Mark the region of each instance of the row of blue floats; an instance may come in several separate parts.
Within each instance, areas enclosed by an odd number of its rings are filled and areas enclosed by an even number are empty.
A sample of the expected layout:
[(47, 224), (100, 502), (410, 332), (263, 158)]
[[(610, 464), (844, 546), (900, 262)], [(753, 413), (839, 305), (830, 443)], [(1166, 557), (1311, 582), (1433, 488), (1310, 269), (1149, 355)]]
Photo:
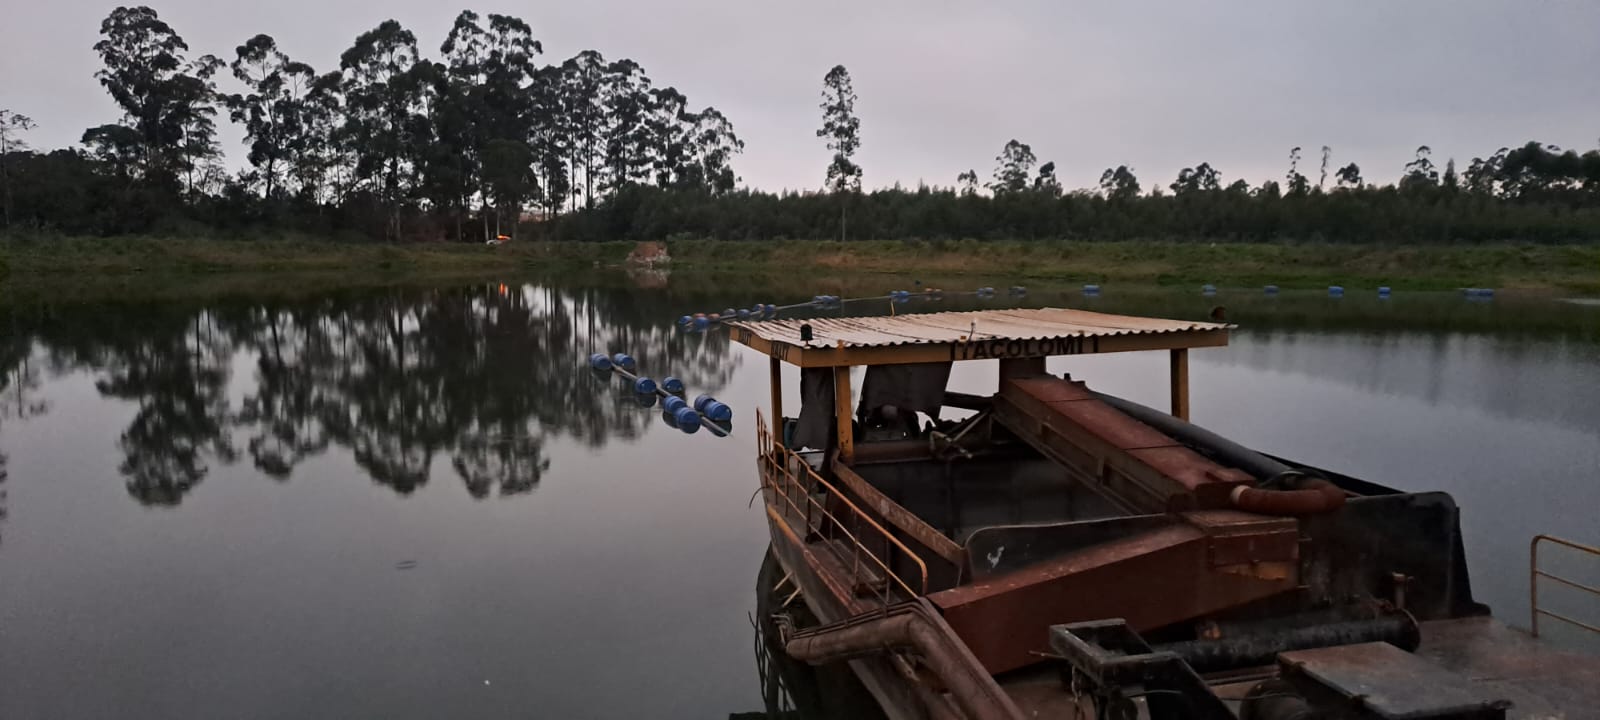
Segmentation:
[[(738, 320), (762, 320), (775, 319), (781, 312), (799, 309), (841, 309), (844, 304), (877, 300), (886, 300), (896, 304), (907, 303), (914, 299), (927, 300), (943, 300), (948, 293), (940, 289), (914, 290), (893, 290), (885, 295), (859, 298), (843, 298), (837, 295), (821, 294), (803, 302), (780, 306), (769, 303), (757, 303), (749, 308), (726, 308), (720, 312), (698, 313), (678, 317), (675, 324), (684, 331), (704, 331), (720, 323)], [(992, 299), (998, 295), (997, 288), (986, 286), (967, 292), (948, 294), (952, 295), (970, 295), (980, 299)], [(1015, 298), (1025, 297), (1027, 292), (1025, 286), (1011, 286), (1008, 290), (1008, 296)]]
[(686, 387), (682, 380), (671, 376), (663, 377), (659, 384), (652, 377), (637, 375), (637, 361), (624, 352), (609, 356), (603, 353), (593, 353), (589, 359), (590, 368), (598, 374), (619, 376), (626, 380), (635, 394), (635, 398), (642, 407), (654, 407), (659, 399), (663, 420), (666, 424), (687, 434), (693, 434), (702, 427), (719, 436), (726, 436), (731, 429), (733, 411), (731, 407), (708, 394), (697, 395), (692, 402), (685, 399)]
[[(1460, 288), (1461, 295), (1471, 298), (1492, 298), (1496, 292), (1493, 288)], [(1343, 297), (1345, 293), (1345, 287), (1337, 285), (1327, 287), (1329, 297)], [(1378, 298), (1390, 298), (1393, 290), (1388, 286), (1378, 286), (1377, 291)], [(1201, 287), (1202, 295), (1209, 296), (1215, 295), (1217, 291), (1216, 285), (1206, 284)], [(1265, 295), (1278, 295), (1280, 290), (1277, 285), (1267, 285), (1262, 288)], [(1099, 285), (1085, 285), (1084, 290), (1085, 294), (1099, 294)]]

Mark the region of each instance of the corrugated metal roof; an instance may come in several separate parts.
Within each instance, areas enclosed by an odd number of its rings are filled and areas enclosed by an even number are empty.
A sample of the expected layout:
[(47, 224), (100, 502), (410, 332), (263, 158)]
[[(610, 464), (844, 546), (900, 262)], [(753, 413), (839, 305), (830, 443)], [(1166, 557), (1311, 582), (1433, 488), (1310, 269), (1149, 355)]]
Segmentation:
[[(860, 348), (965, 342), (980, 340), (1040, 340), (1057, 338), (1163, 334), (1228, 329), (1232, 325), (1118, 315), (1063, 308), (1001, 309), (964, 312), (944, 312), (890, 316), (792, 319), (733, 322), (732, 326), (746, 329), (761, 339), (805, 347), (836, 347), (841, 341), (846, 348)], [(800, 329), (805, 323), (811, 325), (813, 337), (809, 343), (801, 341)]]

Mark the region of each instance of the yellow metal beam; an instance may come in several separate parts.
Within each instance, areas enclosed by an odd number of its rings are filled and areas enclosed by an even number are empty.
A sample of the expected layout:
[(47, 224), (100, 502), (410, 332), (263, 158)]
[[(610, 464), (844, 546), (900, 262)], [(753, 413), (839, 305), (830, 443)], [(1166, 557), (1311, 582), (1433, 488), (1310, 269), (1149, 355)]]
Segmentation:
[(848, 464), (854, 461), (853, 434), (853, 408), (850, 381), (850, 366), (838, 366), (834, 368), (834, 381), (837, 431), (839, 457), (842, 462)]

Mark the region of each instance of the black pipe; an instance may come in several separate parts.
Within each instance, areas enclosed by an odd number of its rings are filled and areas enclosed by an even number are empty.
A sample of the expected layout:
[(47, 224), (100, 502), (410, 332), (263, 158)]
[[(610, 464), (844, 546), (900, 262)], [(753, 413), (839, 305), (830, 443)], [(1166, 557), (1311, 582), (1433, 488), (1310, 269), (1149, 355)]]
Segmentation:
[(1116, 409), (1213, 458), (1223, 465), (1240, 469), (1263, 481), (1294, 470), (1289, 466), (1207, 430), (1164, 412), (1114, 396), (1091, 391), (1096, 398)]
[(1231, 632), (1219, 639), (1184, 641), (1155, 646), (1154, 650), (1174, 652), (1196, 671), (1203, 673), (1273, 664), (1278, 653), (1300, 650), (1368, 642), (1386, 642), (1408, 651), (1414, 650), (1420, 642), (1420, 631), (1415, 621), (1407, 614), (1392, 614), (1368, 619), (1347, 619), (1297, 626), (1277, 623)]

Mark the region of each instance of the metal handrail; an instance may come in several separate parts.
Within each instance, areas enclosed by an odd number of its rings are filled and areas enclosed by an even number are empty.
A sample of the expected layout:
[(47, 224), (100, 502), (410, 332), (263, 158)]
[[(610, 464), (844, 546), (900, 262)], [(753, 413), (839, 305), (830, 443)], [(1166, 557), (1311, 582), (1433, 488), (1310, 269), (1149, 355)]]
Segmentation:
[[(841, 563), (851, 566), (851, 588), (858, 587), (864, 559), (869, 567), (875, 567), (880, 576), (897, 586), (907, 594), (907, 599), (926, 594), (928, 573), (926, 563), (838, 489), (810, 468), (800, 456), (788, 448), (774, 445), (764, 418), (758, 409), (756, 420), (763, 484), (784, 500), (782, 510), (786, 518), (792, 510), (811, 530), (813, 522), (824, 523), (849, 543), (850, 557), (843, 557), (834, 543), (823, 543)], [(910, 560), (918, 568), (917, 586), (891, 568), (886, 561), (864, 545), (859, 538), (863, 525)], [(816, 500), (790, 469), (792, 463), (804, 468), (805, 482), (824, 490), (848, 510), (848, 524)], [(890, 597), (890, 584), (885, 583), (877, 598), (884, 607), (899, 600)], [(804, 498), (804, 506), (796, 501), (796, 495)]]
[(1600, 634), (1600, 627), (1547, 610), (1541, 609), (1538, 605), (1538, 578), (1543, 577), (1575, 589), (1600, 597), (1600, 588), (1590, 586), (1565, 577), (1558, 576), (1541, 570), (1538, 561), (1538, 552), (1540, 543), (1546, 541), (1583, 552), (1600, 558), (1600, 548), (1586, 545), (1539, 533), (1530, 541), (1530, 573), (1529, 578), (1531, 622), (1531, 634), (1535, 637), (1539, 637), (1539, 619), (1541, 615), (1553, 618)]

